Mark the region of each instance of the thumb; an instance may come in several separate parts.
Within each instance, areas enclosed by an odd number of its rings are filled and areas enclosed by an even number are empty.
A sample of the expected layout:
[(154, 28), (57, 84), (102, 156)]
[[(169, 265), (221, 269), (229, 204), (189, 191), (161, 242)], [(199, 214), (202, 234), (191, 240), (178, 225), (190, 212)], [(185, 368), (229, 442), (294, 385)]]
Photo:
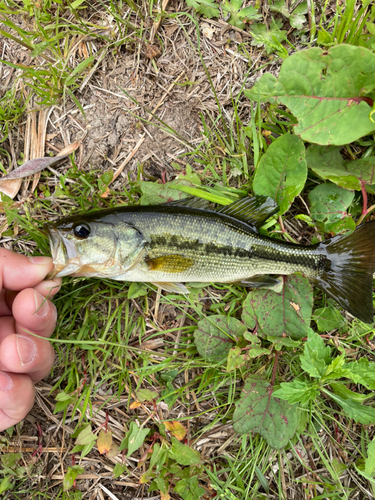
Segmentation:
[(47, 274), (54, 268), (51, 257), (27, 257), (10, 251), (5, 249), (0, 249), (0, 291), (3, 287), (8, 290), (13, 290), (18, 291), (27, 288), (33, 287), (44, 279)]

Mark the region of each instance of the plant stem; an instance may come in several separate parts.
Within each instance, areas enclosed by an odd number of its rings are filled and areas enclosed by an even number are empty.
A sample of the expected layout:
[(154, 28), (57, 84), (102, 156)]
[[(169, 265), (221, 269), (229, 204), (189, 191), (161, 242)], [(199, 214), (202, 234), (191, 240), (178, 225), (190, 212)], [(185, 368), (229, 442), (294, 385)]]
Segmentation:
[(361, 190), (363, 198), (362, 216), (365, 216), (367, 213), (367, 196), (366, 187), (364, 181), (361, 181)]
[(274, 360), (274, 364), (272, 373), (271, 386), (272, 387), (274, 386), (277, 370), (278, 362), (278, 358), (280, 354), (280, 351), (276, 351)]

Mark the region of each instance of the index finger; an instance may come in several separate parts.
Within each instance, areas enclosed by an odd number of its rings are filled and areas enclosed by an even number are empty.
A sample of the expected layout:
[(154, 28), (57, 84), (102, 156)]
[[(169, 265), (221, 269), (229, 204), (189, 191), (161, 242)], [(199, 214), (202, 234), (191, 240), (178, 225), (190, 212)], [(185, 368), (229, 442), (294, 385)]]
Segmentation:
[(26, 288), (30, 288), (41, 282), (46, 275), (54, 268), (51, 257), (29, 257), (9, 251), (5, 249), (0, 249), (0, 290), (3, 288), (10, 290), (20, 291)]

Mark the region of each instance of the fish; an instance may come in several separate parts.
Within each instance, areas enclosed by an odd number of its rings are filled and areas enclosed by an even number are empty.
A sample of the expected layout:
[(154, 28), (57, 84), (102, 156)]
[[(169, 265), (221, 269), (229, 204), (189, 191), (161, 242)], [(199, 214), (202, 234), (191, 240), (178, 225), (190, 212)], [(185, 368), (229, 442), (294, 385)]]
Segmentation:
[(109, 278), (120, 281), (153, 283), (164, 290), (175, 293), (188, 293), (187, 282), (201, 282), (238, 283), (248, 287), (271, 287), (279, 283), (278, 276), (301, 273), (351, 314), (366, 323), (373, 323), (372, 279), (375, 268), (375, 220), (362, 224), (351, 234), (338, 235), (319, 243), (308, 246), (290, 243), (263, 235), (258, 231), (270, 217), (278, 212), (279, 208), (274, 200), (266, 196), (247, 196), (217, 210), (199, 206), (192, 200), (174, 202), (153, 206), (126, 206), (66, 217), (56, 222), (47, 224), (45, 228), (49, 238), (52, 256), (55, 267), (49, 278), (67, 276)]

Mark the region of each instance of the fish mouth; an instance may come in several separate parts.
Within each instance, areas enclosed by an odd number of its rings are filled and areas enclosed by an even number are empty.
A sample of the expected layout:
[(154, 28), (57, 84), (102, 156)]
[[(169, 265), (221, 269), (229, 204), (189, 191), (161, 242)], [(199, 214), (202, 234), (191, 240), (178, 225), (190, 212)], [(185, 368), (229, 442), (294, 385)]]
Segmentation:
[(76, 249), (74, 243), (66, 237), (57, 229), (49, 225), (45, 225), (44, 229), (48, 236), (50, 245), (54, 268), (47, 276), (46, 279), (49, 279), (71, 275), (75, 274), (81, 267)]

